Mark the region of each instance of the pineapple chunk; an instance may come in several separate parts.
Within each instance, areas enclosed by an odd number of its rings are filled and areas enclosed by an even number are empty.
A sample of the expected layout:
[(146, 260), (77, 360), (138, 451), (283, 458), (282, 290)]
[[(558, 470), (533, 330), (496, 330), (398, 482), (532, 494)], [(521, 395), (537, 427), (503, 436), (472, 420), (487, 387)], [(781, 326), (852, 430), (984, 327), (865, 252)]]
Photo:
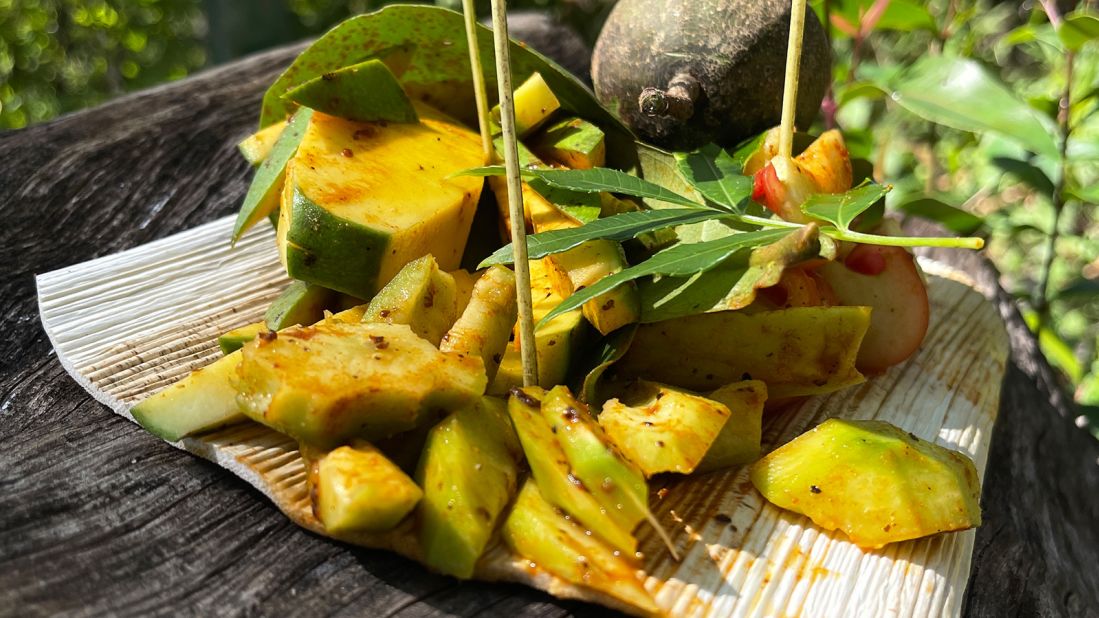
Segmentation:
[(766, 499), (778, 506), (806, 515), (817, 525), (827, 530), (842, 530), (858, 547), (879, 548), (886, 544), (981, 525), (980, 488), (976, 468), (968, 457), (917, 437), (885, 422), (830, 419), (764, 457), (751, 468), (751, 481)]
[(725, 406), (730, 412), (729, 420), (723, 427), (698, 467), (698, 471), (703, 472), (753, 462), (760, 457), (762, 415), (768, 395), (766, 383), (758, 380), (746, 380), (726, 385), (708, 394), (708, 398)]
[(515, 493), (522, 452), (502, 400), (485, 396), (476, 404), (453, 413), (432, 429), (422, 453), (416, 477), (425, 493), (419, 508), (419, 536), (426, 564), (435, 570), (464, 579), (472, 578), (476, 563), (490, 540), (498, 518)]
[(457, 288), (454, 278), (449, 274), (440, 270), (433, 256), (427, 255), (407, 264), (369, 303), (363, 316), (362, 321), (395, 324), (406, 324), (418, 335), (437, 346), (446, 332), (454, 323), (457, 317)]
[(589, 588), (608, 595), (638, 610), (645, 615), (657, 615), (659, 611), (643, 584), (642, 575), (636, 563), (604, 542), (558, 510), (543, 497), (534, 481), (528, 480), (521, 489), (514, 505), (505, 522), (502, 532), (505, 542), (517, 554), (528, 560), (532, 569), (542, 569), (571, 583)]
[(508, 403), (508, 411), (520, 440), (534, 479), (546, 500), (565, 511), (589, 531), (600, 537), (616, 549), (630, 556), (636, 551), (637, 540), (631, 534), (632, 526), (626, 529), (618, 523), (620, 518), (613, 518), (606, 507), (592, 492), (585, 483), (579, 482), (567, 456), (542, 413), (542, 402), (545, 392), (536, 386), (513, 390)]
[(362, 531), (384, 531), (394, 527), (416, 506), (424, 493), (405, 473), (368, 442), (356, 441), (354, 446), (342, 446), (320, 457), (316, 464), (314, 507), (315, 513), (328, 532), (335, 534)]
[[(689, 392), (653, 382), (638, 381), (619, 399), (611, 399), (604, 403), (599, 422), (615, 445), (648, 476), (663, 472), (691, 473), (698, 467), (730, 418), (730, 410), (723, 404)], [(758, 455), (758, 437), (756, 449)]]
[(254, 340), (243, 347), (237, 387), (237, 401), (245, 415), (307, 444), (322, 448), (335, 446), (356, 438), (376, 440), (414, 428), (426, 420), (434, 409), (454, 409), (473, 403), (483, 394), (486, 382), (480, 358), (443, 353), (403, 325), (350, 323), (328, 320), (310, 327), (292, 328)]
[(482, 359), (488, 382), (493, 380), (502, 359), (517, 317), (516, 287), (514, 273), (505, 267), (497, 265), (490, 268), (480, 277), (474, 286), (471, 298), (465, 310), (447, 333), (443, 337), (439, 347), (442, 351), (478, 357)]

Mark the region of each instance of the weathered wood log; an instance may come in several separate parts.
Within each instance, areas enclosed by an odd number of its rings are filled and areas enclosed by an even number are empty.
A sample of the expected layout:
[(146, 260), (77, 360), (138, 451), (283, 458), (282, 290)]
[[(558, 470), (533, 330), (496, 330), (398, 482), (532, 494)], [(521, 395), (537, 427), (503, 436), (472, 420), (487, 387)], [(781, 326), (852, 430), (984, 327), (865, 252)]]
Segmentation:
[[(234, 212), (251, 173), (232, 146), (254, 127), (261, 92), (301, 47), (289, 46), (29, 129), (0, 135), (0, 299), (5, 335), (0, 338), (0, 614), (249, 615), (607, 615), (604, 609), (562, 602), (523, 587), (457, 582), (387, 553), (358, 550), (302, 531), (283, 518), (263, 497), (221, 469), (166, 446), (90, 399), (57, 363), (37, 319), (33, 275), (142, 244)], [(985, 523), (978, 533), (966, 605), (967, 615), (1099, 615), (1099, 444), (1073, 425), (1068, 403), (991, 266), (977, 256), (955, 251), (935, 256), (974, 275), (1000, 309), (1011, 335), (1012, 352), (983, 495)]]

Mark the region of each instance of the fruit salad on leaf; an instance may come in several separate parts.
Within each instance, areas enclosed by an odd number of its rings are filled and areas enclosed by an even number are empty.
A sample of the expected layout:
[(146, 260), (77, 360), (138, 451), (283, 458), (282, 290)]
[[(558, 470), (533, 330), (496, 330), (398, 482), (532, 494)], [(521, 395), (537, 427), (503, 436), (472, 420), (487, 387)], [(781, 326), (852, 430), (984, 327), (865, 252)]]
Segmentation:
[[(292, 280), (261, 321), (226, 333), (217, 340), (226, 356), (136, 405), (132, 415), (153, 433), (173, 442), (233, 423), (257, 422), (300, 442), (318, 525), (337, 538), (401, 534), (402, 550), (434, 570), (461, 578), (478, 577), (489, 552), (502, 550), (537, 565), (539, 572), (603, 594), (640, 612), (656, 611), (639, 577), (638, 533), (650, 526), (676, 556), (675, 544), (650, 511), (650, 477), (673, 474), (703, 474), (751, 463), (753, 481), (766, 498), (868, 547), (979, 524), (976, 478), (969, 460), (880, 423), (828, 423), (761, 459), (761, 434), (770, 411), (806, 397), (847, 388), (908, 359), (921, 345), (929, 320), (927, 290), (907, 246), (972, 242), (896, 237), (879, 213), (888, 187), (855, 180), (841, 133), (827, 130), (792, 157), (778, 156), (774, 130), (729, 149), (710, 144), (689, 152), (665, 152), (640, 143), (572, 77), (529, 49), (513, 46), (529, 273), (534, 312), (538, 384), (522, 385), (514, 264), (500, 154), (485, 159), (473, 114), (469, 62), (449, 39), (462, 25), (457, 13), (408, 5), (354, 18), (318, 40), (278, 79), (264, 99), (263, 126), (239, 150), (257, 168), (232, 240), (268, 219), (277, 227), (273, 249)], [(488, 52), (492, 36), (482, 28), (477, 42)]]

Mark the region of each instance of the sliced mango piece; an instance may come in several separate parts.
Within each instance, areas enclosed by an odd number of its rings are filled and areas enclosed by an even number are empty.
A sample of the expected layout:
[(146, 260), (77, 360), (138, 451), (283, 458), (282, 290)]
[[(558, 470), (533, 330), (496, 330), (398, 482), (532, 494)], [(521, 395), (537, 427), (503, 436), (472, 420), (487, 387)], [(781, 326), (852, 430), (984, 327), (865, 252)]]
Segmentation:
[(725, 406), (730, 412), (729, 419), (725, 424), (698, 467), (698, 472), (703, 472), (756, 461), (761, 455), (762, 416), (768, 395), (767, 385), (759, 380), (745, 380), (726, 385), (708, 394), (708, 398)]
[(269, 330), (275, 331), (294, 325), (311, 325), (324, 317), (324, 312), (332, 307), (336, 302), (336, 293), (326, 288), (301, 281), (293, 281), (271, 304), (265, 314), (264, 321)]
[(573, 169), (587, 169), (604, 166), (606, 153), (604, 132), (594, 124), (579, 118), (568, 118), (553, 123), (535, 137), (531, 147), (543, 159), (561, 164)]
[(194, 371), (184, 378), (148, 397), (131, 409), (131, 413), (136, 421), (153, 434), (168, 441), (176, 441), (191, 434), (246, 420), (236, 404), (236, 392), (231, 383), (231, 377), (235, 375), (241, 361), (241, 351), (235, 351), (206, 366)]
[(322, 456), (316, 463), (315, 498), (315, 514), (329, 533), (336, 534), (364, 531), (382, 531), (392, 529), (412, 510), (424, 494), (413, 480), (376, 448), (368, 443), (357, 440), (353, 446), (341, 446)]
[(518, 435), (533, 477), (540, 491), (547, 501), (566, 512), (593, 534), (599, 536), (614, 548), (631, 556), (636, 550), (637, 540), (631, 535), (631, 529), (623, 528), (585, 484), (577, 482), (568, 458), (552, 431), (551, 427), (542, 414), (541, 405), (545, 391), (535, 386), (513, 390), (508, 402), (508, 411)]
[(267, 157), (278, 138), (289, 123), (284, 120), (265, 127), (241, 141), (237, 146), (238, 150), (248, 163), (254, 166), (259, 165)]
[(975, 466), (968, 457), (917, 437), (885, 422), (830, 419), (767, 455), (751, 468), (751, 481), (766, 499), (778, 506), (807, 516), (817, 525), (827, 530), (840, 530), (859, 547), (878, 548), (886, 544), (981, 525), (980, 484)]
[(369, 322), (409, 325), (413, 332), (437, 346), (446, 332), (451, 328), (457, 318), (457, 288), (453, 276), (440, 270), (433, 256), (427, 255), (408, 263), (369, 303), (362, 319)]
[(414, 428), (429, 418), (435, 409), (455, 409), (475, 402), (484, 392), (486, 381), (480, 358), (443, 353), (411, 331), (407, 325), (343, 322), (328, 320), (310, 327), (293, 327), (252, 341), (241, 348), (242, 360), (236, 385), (238, 405), (247, 416), (305, 443), (323, 449), (356, 439), (378, 440)]
[[(560, 102), (539, 73), (535, 72), (514, 91), (515, 129), (520, 139), (524, 138), (535, 130), (561, 107)], [(491, 110), (491, 114), (496, 123), (500, 124), (500, 108), (498, 104)]]
[(414, 123), (418, 121), (418, 116), (409, 98), (389, 68), (380, 60), (373, 59), (338, 69), (306, 81), (286, 92), (283, 98), (323, 113), (358, 122), (381, 122)]
[[(657, 383), (639, 379), (621, 397), (604, 402), (598, 421), (614, 444), (648, 476), (663, 472), (691, 473), (698, 467), (730, 417), (730, 410), (723, 404), (696, 394)], [(758, 456), (758, 439), (756, 449)]]
[(442, 338), (440, 349), (446, 352), (471, 356), (482, 359), (488, 382), (494, 378), (505, 351), (517, 314), (516, 290), (514, 273), (505, 267), (497, 265), (488, 269), (478, 280), (474, 286), (469, 304), (450, 330)]
[(287, 126), (279, 135), (271, 149), (257, 169), (237, 217), (232, 235), (233, 242), (239, 239), (244, 232), (279, 208), (288, 163), (298, 149), (314, 112), (307, 108), (302, 108), (291, 117)]
[(296, 155), (287, 163), (287, 188), (283, 196), (278, 235), (281, 256), (290, 276), (363, 298), (372, 298), (407, 262), (431, 253), (443, 271), (458, 269), (484, 180), (452, 174), (484, 163), (478, 135), (426, 105), (415, 103), (421, 122), (413, 124), (391, 123), (357, 123), (318, 112), (313, 115)]
[(472, 578), (477, 561), (485, 549), (495, 529), (498, 518), (515, 494), (522, 452), (502, 400), (485, 396), (475, 404), (454, 412), (431, 430), (415, 477), (426, 492), (419, 508), (419, 536), (426, 564), (435, 570), (464, 579)]
[(251, 324), (227, 332), (219, 336), (217, 340), (220, 349), (225, 356), (239, 349), (247, 342), (253, 340), (259, 333), (268, 331), (266, 323), (263, 321)]
[(869, 325), (870, 311), (865, 307), (802, 307), (748, 314), (738, 311), (724, 311), (699, 314), (639, 326), (629, 351), (611, 369), (622, 379), (644, 378), (702, 392), (743, 379), (757, 379), (766, 383), (770, 399), (827, 393), (864, 381), (863, 377), (855, 368), (855, 361), (861, 341)]
[(517, 554), (529, 560), (531, 570), (544, 570), (571, 583), (604, 593), (634, 608), (644, 615), (657, 615), (659, 611), (652, 598), (645, 589), (639, 567), (630, 554), (623, 554), (587, 531), (584, 527), (567, 517), (543, 497), (534, 481), (528, 480), (524, 484), (503, 526), (502, 535), (508, 546)]

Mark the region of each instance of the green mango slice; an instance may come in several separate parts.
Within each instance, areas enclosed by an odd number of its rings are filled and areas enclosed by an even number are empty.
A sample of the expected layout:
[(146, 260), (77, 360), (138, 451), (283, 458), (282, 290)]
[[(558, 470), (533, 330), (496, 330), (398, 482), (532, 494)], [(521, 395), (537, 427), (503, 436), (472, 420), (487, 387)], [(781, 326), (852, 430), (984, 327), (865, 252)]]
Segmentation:
[(389, 68), (381, 60), (373, 59), (326, 73), (309, 80), (287, 91), (283, 97), (300, 105), (331, 115), (358, 122), (379, 122), (417, 123), (419, 118), (409, 98)]
[(237, 217), (232, 236), (232, 243), (237, 242), (244, 232), (276, 210), (279, 206), (285, 175), (286, 164), (297, 150), (312, 115), (312, 110), (308, 108), (301, 108), (293, 116), (262, 162), (258, 167)]

